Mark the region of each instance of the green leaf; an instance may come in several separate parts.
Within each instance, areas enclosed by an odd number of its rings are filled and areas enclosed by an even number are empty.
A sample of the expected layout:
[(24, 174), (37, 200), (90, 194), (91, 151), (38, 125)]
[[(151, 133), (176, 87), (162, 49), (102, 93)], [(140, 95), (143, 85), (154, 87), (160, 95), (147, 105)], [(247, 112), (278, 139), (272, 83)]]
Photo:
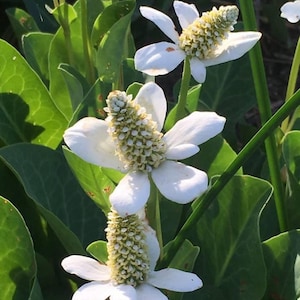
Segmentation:
[(55, 149), (61, 141), (62, 135), (67, 125), (66, 120), (53, 102), (46, 88), (40, 79), (17, 50), (3, 40), (0, 40), (0, 120), (0, 138), (7, 144), (19, 142), (30, 142), (47, 146)]
[(23, 36), (22, 41), (24, 54), (27, 61), (30, 65), (43, 81), (47, 87), (49, 83), (48, 64), (48, 56), (50, 44), (53, 38), (53, 34), (43, 33), (37, 32), (33, 32), (27, 34)]
[[(189, 89), (187, 96), (187, 101), (185, 109), (186, 109), (186, 115), (191, 112), (197, 110), (198, 106), (199, 98), (201, 87), (202, 85), (199, 84)], [(171, 129), (174, 125), (175, 123), (176, 113), (178, 105), (177, 103), (170, 111), (167, 116), (165, 121), (164, 128), (167, 131)]]
[(62, 71), (62, 74), (67, 85), (70, 97), (73, 110), (74, 111), (76, 110), (79, 105), (83, 100), (83, 96), (84, 96), (83, 92), (83, 88), (81, 83), (79, 79), (77, 78), (82, 75), (79, 73), (74, 69), (70, 66), (66, 64), (60, 64), (58, 68)]
[(110, 206), (109, 195), (113, 190), (115, 186), (111, 180), (105, 175), (100, 167), (86, 162), (65, 147), (63, 147), (64, 154), (68, 162), (77, 179), (82, 187), (93, 201), (100, 207), (106, 215), (110, 210)]
[(33, 245), (31, 237), (26, 225), (22, 217), (16, 208), (6, 199), (0, 196), (0, 241), (1, 245), (0, 260), (0, 273), (1, 277), (0, 290), (0, 299), (10, 299), (21, 300), (28, 299), (31, 291), (31, 286), (36, 274), (36, 263)]
[[(193, 270), (195, 262), (198, 256), (200, 248), (198, 246), (194, 246), (189, 240), (184, 240), (184, 241), (170, 263), (168, 267), (177, 269), (189, 272)], [(178, 300), (182, 299), (183, 295), (182, 293), (170, 292), (168, 292), (168, 299), (174, 300)]]
[(42, 293), (41, 288), (40, 286), (37, 278), (34, 279), (34, 280), (32, 289), (30, 294), (28, 300), (43, 300), (43, 296)]
[(67, 26), (71, 24), (77, 17), (77, 13), (72, 5), (71, 5), (67, 3), (61, 3), (61, 4), (54, 8), (51, 12), (54, 17), (59, 24), (63, 26)]
[(287, 133), (284, 138), (282, 144), (282, 151), (284, 159), (286, 163), (287, 167), (293, 175), (298, 183), (300, 183), (300, 131), (292, 131), (288, 133)]
[(17, 37), (19, 41), (20, 41), (23, 34), (34, 31), (40, 31), (33, 18), (25, 11), (19, 8), (7, 8), (6, 11), (8, 17)]
[[(186, 163), (204, 171), (208, 174), (209, 177), (222, 174), (237, 156), (237, 155), (226, 141), (226, 140), (221, 137), (221, 135), (219, 135), (200, 145), (200, 150), (197, 154), (190, 158), (186, 160)], [(237, 173), (242, 174), (241, 168)]]
[(96, 241), (91, 243), (87, 248), (87, 252), (88, 252), (96, 259), (100, 262), (102, 263), (106, 263), (108, 259), (107, 244), (107, 242), (105, 241), (99, 240), (101, 241)]
[(300, 250), (300, 231), (298, 230), (286, 232), (271, 238), (263, 243), (263, 249), (267, 271), (267, 290), (264, 299), (268, 300), (269, 299), (298, 299), (300, 296), (300, 284), (299, 280), (300, 264), (300, 260), (299, 256)]
[(248, 176), (234, 176), (225, 187), (198, 222), (197, 227), (197, 231), (199, 240), (197, 244), (201, 245), (201, 250), (196, 270), (200, 270), (200, 276), (205, 285), (194, 295), (199, 295), (198, 299), (233, 299), (237, 300), (241, 299), (246, 300), (261, 299), (264, 293), (266, 286), (266, 274), (259, 233), (258, 222), (261, 211), (270, 197), (272, 192), (272, 186), (267, 182), (260, 179)]
[(133, 12), (134, 8), (134, 1), (120, 1), (122, 2), (117, 2), (110, 7), (116, 7), (116, 13), (118, 13), (120, 8), (122, 9), (122, 16), (105, 34), (100, 43), (99, 48), (97, 52), (96, 64), (99, 76), (103, 81), (108, 82), (112, 82), (116, 81), (119, 77), (120, 73), (120, 67), (124, 59), (127, 58), (127, 44), (131, 20), (131, 16)]
[[(69, 168), (62, 153), (50, 149), (42, 146), (27, 144), (17, 144), (11, 146), (0, 148), (0, 156), (9, 167), (16, 175), (22, 183), (27, 194), (35, 201), (56, 216), (78, 236), (81, 242), (85, 245), (102, 236), (101, 228), (105, 229), (106, 223), (106, 219), (82, 190)], [(60, 224), (56, 224), (58, 229)], [(48, 219), (49, 223), (53, 220)]]
[[(68, 120), (70, 121), (73, 115), (72, 103), (68, 88), (63, 77), (62, 72), (57, 68), (62, 64), (68, 64), (85, 78), (85, 69), (86, 59), (84, 55), (83, 48), (82, 33), (81, 14), (80, 1), (78, 1), (73, 5), (78, 17), (69, 25), (69, 30), (65, 31), (60, 27), (54, 37), (50, 46), (49, 55), (50, 92), (56, 104), (61, 110)], [(88, 14), (88, 23), (93, 22), (96, 17), (96, 14), (100, 12), (103, 6), (100, 1), (88, 0), (88, 7), (90, 14)]]
[(287, 212), (288, 220), (288, 225), (290, 229), (295, 229), (300, 227), (300, 213), (299, 209), (300, 201), (300, 131), (292, 131), (287, 133), (283, 139), (282, 146), (282, 152), (284, 160), (286, 166), (286, 170), (287, 190), (286, 196), (285, 207)]
[[(238, 144), (235, 127), (236, 123), (243, 121), (245, 113), (247, 112), (256, 105), (256, 97), (248, 55), (245, 56), (235, 61), (231, 61), (226, 63), (208, 67), (206, 80), (203, 84), (201, 90), (200, 100), (204, 102), (212, 111), (215, 111), (219, 114), (227, 118), (224, 134), (226, 140), (235, 145)], [(238, 146), (234, 146), (235, 149)]]

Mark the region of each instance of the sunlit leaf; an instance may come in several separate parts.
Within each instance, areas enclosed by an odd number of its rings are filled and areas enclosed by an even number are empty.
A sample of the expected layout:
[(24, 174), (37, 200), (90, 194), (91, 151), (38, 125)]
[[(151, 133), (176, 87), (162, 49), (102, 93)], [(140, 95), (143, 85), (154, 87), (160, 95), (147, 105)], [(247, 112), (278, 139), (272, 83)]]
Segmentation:
[(19, 142), (30, 142), (47, 146), (55, 149), (61, 140), (63, 132), (67, 126), (67, 122), (52, 100), (46, 88), (40, 79), (17, 50), (3, 40), (0, 40), (0, 138), (7, 144)]

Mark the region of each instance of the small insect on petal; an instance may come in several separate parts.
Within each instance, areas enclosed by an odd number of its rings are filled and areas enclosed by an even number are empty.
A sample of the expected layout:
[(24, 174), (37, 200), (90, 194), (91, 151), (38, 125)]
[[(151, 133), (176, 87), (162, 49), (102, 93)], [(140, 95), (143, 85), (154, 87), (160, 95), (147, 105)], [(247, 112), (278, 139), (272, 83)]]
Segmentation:
[(172, 47), (167, 47), (166, 50), (167, 52), (171, 52), (176, 50)]

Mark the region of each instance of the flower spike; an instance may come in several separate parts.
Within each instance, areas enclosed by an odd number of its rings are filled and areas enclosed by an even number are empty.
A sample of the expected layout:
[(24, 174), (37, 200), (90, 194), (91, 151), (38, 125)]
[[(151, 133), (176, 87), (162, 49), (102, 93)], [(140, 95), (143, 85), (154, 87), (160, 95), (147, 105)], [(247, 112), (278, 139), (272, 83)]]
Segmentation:
[(193, 4), (189, 4), (179, 1), (174, 1), (173, 5), (183, 31), (180, 35), (174, 30), (175, 26), (171, 19), (161, 12), (149, 7), (144, 6), (140, 7), (140, 11), (143, 16), (157, 25), (174, 43), (162, 42), (146, 46), (140, 49), (136, 52), (134, 60), (136, 69), (152, 76), (167, 74), (173, 70), (187, 57), (191, 60), (191, 72), (194, 79), (200, 83), (205, 82), (206, 72), (205, 67), (222, 63), (239, 58), (252, 48), (261, 37), (261, 33), (248, 31), (242, 32), (231, 32), (238, 17), (238, 8), (235, 6), (222, 6), (218, 9), (214, 7), (211, 11), (205, 12), (200, 16), (196, 8)]

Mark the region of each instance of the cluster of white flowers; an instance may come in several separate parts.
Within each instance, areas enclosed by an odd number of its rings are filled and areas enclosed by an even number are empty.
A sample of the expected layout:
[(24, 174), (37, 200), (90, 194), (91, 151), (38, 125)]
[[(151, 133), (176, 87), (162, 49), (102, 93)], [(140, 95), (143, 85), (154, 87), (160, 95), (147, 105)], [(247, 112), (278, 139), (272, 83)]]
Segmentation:
[[(83, 285), (74, 293), (73, 300), (121, 299), (168, 299), (159, 289), (183, 292), (196, 290), (202, 286), (202, 280), (195, 274), (170, 268), (155, 271), (155, 265), (160, 253), (159, 245), (155, 233), (148, 225), (144, 213), (150, 193), (152, 180), (162, 195), (169, 200), (182, 204), (189, 203), (205, 192), (208, 187), (207, 173), (178, 161), (192, 156), (199, 151), (199, 145), (207, 141), (221, 132), (225, 123), (225, 118), (213, 112), (194, 112), (179, 121), (167, 132), (162, 132), (167, 110), (167, 102), (163, 91), (155, 82), (148, 82), (141, 88), (135, 98), (122, 91), (114, 91), (109, 94), (106, 101), (107, 105), (105, 109), (107, 116), (105, 120), (89, 117), (83, 118), (65, 132), (64, 141), (73, 152), (88, 162), (103, 167), (111, 168), (126, 173), (110, 195), (111, 211), (108, 216), (107, 237), (108, 260), (105, 265), (89, 257), (74, 255), (64, 258), (62, 265), (65, 270), (91, 282)], [(191, 75), (199, 82), (204, 82), (206, 74), (205, 67), (236, 59), (248, 51), (261, 37), (260, 32), (231, 32), (238, 16), (238, 10), (236, 6), (221, 7), (205, 13), (201, 16), (194, 5), (174, 0), (174, 8), (182, 28), (181, 36), (176, 32), (172, 20), (164, 14), (154, 9), (147, 7), (140, 7), (141, 14), (156, 24), (173, 42), (163, 42), (147, 46), (137, 51), (134, 59), (136, 69), (151, 75), (161, 75), (170, 72), (186, 57), (191, 61)]]

